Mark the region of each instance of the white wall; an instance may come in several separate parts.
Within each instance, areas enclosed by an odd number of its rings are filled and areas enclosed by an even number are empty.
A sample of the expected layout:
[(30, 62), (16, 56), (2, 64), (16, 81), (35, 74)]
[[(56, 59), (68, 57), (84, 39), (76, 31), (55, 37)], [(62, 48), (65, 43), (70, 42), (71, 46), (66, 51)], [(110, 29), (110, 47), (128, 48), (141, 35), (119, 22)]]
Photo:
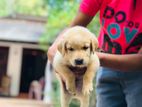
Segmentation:
[(19, 93), (20, 80), (20, 76), (21, 72), (20, 73), (21, 69), (22, 55), (22, 46), (18, 45), (13, 45), (15, 44), (11, 45), (9, 50), (8, 65), (7, 74), (10, 75), (11, 79), (11, 83), (10, 92), (12, 96), (17, 96)]

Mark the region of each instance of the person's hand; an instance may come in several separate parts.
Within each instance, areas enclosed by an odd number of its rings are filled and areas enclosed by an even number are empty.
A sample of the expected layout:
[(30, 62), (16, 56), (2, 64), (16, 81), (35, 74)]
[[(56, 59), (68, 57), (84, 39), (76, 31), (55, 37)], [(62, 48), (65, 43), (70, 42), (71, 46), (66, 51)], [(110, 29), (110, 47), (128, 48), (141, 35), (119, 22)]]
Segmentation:
[(105, 56), (105, 53), (101, 52), (96, 52), (97, 55), (100, 61), (100, 65), (102, 65), (102, 61)]
[(48, 59), (52, 64), (53, 60), (53, 59), (57, 50), (57, 43), (54, 42), (49, 48), (47, 53)]
[(63, 40), (63, 33), (69, 28), (67, 28), (61, 32), (54, 42), (49, 48), (47, 53), (48, 59), (52, 64), (53, 60), (53, 59), (57, 50), (57, 46), (59, 43), (59, 42)]

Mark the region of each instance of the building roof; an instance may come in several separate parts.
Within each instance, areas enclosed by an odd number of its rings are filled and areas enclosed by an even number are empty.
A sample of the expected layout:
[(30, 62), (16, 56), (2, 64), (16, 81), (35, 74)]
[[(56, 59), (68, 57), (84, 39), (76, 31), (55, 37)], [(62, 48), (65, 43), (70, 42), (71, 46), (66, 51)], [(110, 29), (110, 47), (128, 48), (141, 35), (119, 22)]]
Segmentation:
[(15, 16), (17, 17), (12, 17), (0, 18), (0, 40), (8, 41), (25, 42), (38, 43), (39, 41), (40, 36), (42, 35), (45, 30), (45, 26), (46, 22), (44, 18), (44, 20), (36, 17), (26, 16), (17, 16), (19, 17)]

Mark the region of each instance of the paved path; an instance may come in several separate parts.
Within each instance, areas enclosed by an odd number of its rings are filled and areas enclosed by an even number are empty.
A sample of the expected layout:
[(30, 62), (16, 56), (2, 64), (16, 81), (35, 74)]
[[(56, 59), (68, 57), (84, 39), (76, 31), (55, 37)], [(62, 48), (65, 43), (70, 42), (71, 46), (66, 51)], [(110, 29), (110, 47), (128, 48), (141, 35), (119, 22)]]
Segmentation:
[(0, 107), (54, 107), (52, 106), (51, 106), (41, 101), (31, 100), (22, 99), (10, 98), (0, 98)]

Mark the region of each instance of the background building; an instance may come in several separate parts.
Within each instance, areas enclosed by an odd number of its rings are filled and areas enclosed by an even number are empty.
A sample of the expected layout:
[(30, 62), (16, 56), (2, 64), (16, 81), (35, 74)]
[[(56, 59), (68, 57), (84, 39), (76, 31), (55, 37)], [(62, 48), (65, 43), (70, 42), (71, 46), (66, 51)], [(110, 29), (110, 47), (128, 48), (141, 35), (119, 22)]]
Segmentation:
[(0, 82), (1, 80), (3, 75), (7, 75), (10, 76), (11, 81), (10, 82), (10, 95), (12, 96), (16, 96), (20, 94), (18, 93), (26, 93), (28, 92), (31, 81), (35, 80), (39, 80), (44, 74), (47, 57), (46, 52), (40, 49), (39, 43), (39, 39), (43, 32), (44, 32), (45, 28), (44, 26), (46, 19), (38, 17), (16, 15), (13, 17), (1, 18), (0, 21)]

